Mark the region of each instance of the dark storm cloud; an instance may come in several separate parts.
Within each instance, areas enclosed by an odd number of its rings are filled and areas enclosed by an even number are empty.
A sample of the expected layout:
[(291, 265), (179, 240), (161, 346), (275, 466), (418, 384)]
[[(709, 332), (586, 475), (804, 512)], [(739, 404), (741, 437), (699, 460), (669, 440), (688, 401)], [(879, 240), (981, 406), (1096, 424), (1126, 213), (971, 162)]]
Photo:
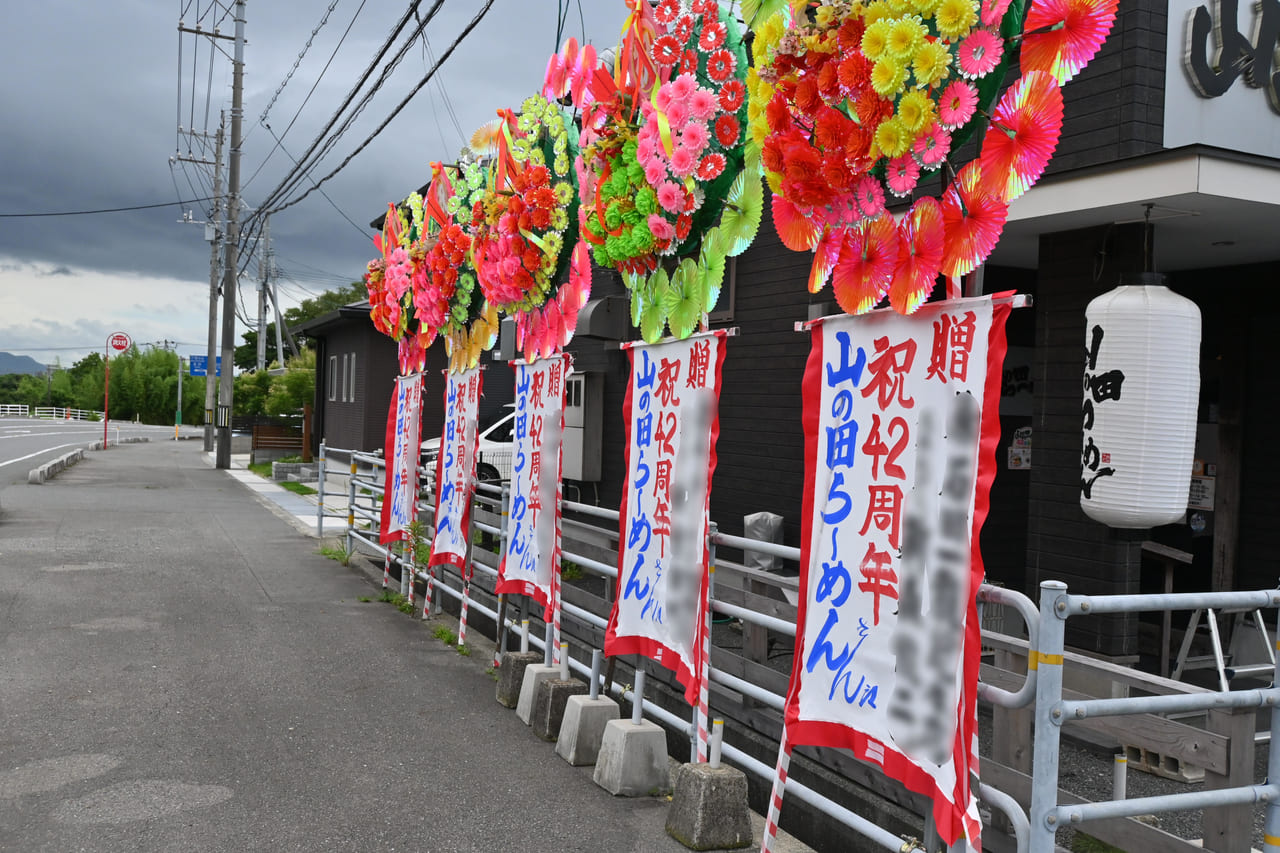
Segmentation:
[[(194, 166), (187, 166), (194, 190), (180, 168), (170, 175), (169, 157), (179, 148), (175, 124), (205, 127), (204, 100), (208, 71), (208, 40), (199, 45), (195, 71), (196, 111), (191, 113), (193, 40), (184, 41), (182, 115), (178, 118), (178, 4), (149, 2), (84, 3), (77, 0), (51, 0), (8, 11), (0, 42), (0, 115), (0, 212), (90, 209), (152, 203), (207, 194)], [(202, 281), (208, 277), (209, 251), (201, 226), (181, 223), (183, 211), (175, 207), (110, 215), (2, 220), (0, 254), (7, 266), (30, 265), (44, 275), (61, 275), (74, 269)], [(514, 106), (539, 87), (547, 56), (554, 49), (556, 4), (548, 0), (501, 0), (441, 71), (463, 131), (468, 134), (503, 106)], [(323, 189), (361, 227), (426, 179), (431, 159), (453, 159), (462, 143), (433, 85), (423, 90), (381, 137)], [(305, 3), (248, 3), (243, 176), (246, 204), (256, 206), (289, 168), (289, 154), (277, 150), (257, 177), (248, 182), (275, 142), (257, 119), (328, 3), (313, 0)], [(272, 220), (277, 251), (344, 278), (357, 278), (373, 251), (367, 227), (362, 235), (317, 193)], [(405, 7), (397, 2), (369, 2), (284, 144), (290, 155), (299, 156), (351, 86)], [(357, 6), (340, 2), (267, 120), (279, 133), (289, 123)], [(391, 80), (315, 174), (325, 173), (373, 129), (424, 73), (427, 64), (420, 45), (411, 50)], [(479, 9), (479, 0), (450, 0), (426, 30), (438, 56)], [(587, 36), (603, 48), (616, 39), (625, 11), (622, 1), (585, 3)], [(213, 65), (211, 127), (230, 99), (230, 62), (218, 55)], [(188, 4), (188, 25), (207, 3)], [(568, 31), (581, 36), (576, 8)], [(200, 204), (187, 205), (196, 221), (204, 217)], [(221, 31), (233, 32), (229, 17)]]

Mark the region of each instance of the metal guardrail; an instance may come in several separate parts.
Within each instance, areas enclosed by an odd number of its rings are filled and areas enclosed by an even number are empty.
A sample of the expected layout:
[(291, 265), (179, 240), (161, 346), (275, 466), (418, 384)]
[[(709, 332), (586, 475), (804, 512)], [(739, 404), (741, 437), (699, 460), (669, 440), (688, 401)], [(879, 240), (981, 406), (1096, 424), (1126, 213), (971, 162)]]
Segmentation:
[(29, 417), (29, 407), (24, 404), (0, 404), (0, 417)]
[[(978, 594), (979, 607), (1000, 606), (1021, 616), (1027, 639), (983, 633), (998, 651), (1025, 647), (1028, 666), (1000, 672), (999, 684), (979, 681), (978, 698), (1002, 711), (1035, 715), (1034, 769), (1030, 776), (1030, 815), (1009, 792), (984, 783), (978, 791), (981, 801), (1008, 819), (1019, 853), (1052, 853), (1056, 829), (1088, 822), (1175, 810), (1262, 803), (1267, 804), (1267, 853), (1280, 853), (1280, 784), (1242, 785), (1195, 793), (1093, 803), (1058, 803), (1058, 735), (1063, 721), (1090, 721), (1103, 715), (1154, 714), (1178, 710), (1272, 707), (1272, 732), (1276, 732), (1280, 688), (1222, 693), (1181, 685), (1188, 692), (1144, 697), (1105, 699), (1063, 697), (1062, 676), (1064, 621), (1070, 616), (1210, 606), (1276, 607), (1280, 602), (1280, 591), (1136, 596), (1067, 596), (1063, 584), (1042, 584), (1041, 607), (1017, 591), (984, 584)], [(520, 629), (515, 619), (470, 597), (470, 586), (458, 570), (440, 566), (426, 572), (377, 542), (384, 461), (380, 456), (351, 452), (346, 533), (348, 549), (362, 544), (384, 557), (385, 565), (403, 566), (401, 592), (411, 595), (410, 577), (426, 582), (433, 596), (423, 603), (423, 616), (439, 612), (439, 595), (464, 603), (459, 634), (464, 634), (466, 607), (495, 622), (500, 649), (509, 633)], [(617, 565), (584, 537), (612, 543), (604, 551), (616, 555), (618, 510), (564, 500), (565, 531), (561, 559), (604, 579), (611, 589), (618, 576)], [(716, 559), (716, 547), (766, 554), (798, 564), (799, 548), (720, 533), (713, 523), (709, 538), (713, 579), (719, 570), (794, 592), (797, 581)], [(913, 840), (895, 836), (833, 800), (788, 778), (785, 791), (888, 850), (913, 850)], [(796, 635), (795, 621), (748, 607), (753, 598), (730, 586), (720, 596), (712, 580), (710, 611), (786, 636)], [(507, 488), (481, 482), (477, 487), (474, 529), (495, 536), (500, 549), (505, 537)], [(786, 696), (754, 681), (712, 666), (710, 682), (780, 713)], [(643, 711), (654, 720), (689, 737), (693, 755), (696, 724), (647, 701)], [(722, 754), (745, 771), (771, 781), (776, 769), (725, 742)], [(597, 631), (603, 630), (608, 616), (567, 601), (562, 604), (563, 619)], [(486, 578), (497, 577), (494, 554), (474, 548), (469, 565)], [(589, 679), (591, 667), (570, 655), (569, 667)], [(1272, 753), (1268, 778), (1280, 781), (1280, 764)], [(546, 652), (547, 640), (530, 631), (529, 644)], [(420, 518), (432, 518), (433, 501), (419, 502)], [(631, 700), (632, 694), (617, 684), (604, 685), (616, 695)], [(1125, 670), (1136, 685), (1146, 674)], [(1015, 778), (1002, 768), (1002, 779)], [(997, 768), (985, 758), (983, 767)], [(746, 602), (725, 601), (726, 595)]]
[(36, 407), (32, 412), (31, 416), (44, 419), (55, 419), (85, 421), (101, 421), (104, 415), (102, 411), (85, 410), (76, 408), (60, 407)]

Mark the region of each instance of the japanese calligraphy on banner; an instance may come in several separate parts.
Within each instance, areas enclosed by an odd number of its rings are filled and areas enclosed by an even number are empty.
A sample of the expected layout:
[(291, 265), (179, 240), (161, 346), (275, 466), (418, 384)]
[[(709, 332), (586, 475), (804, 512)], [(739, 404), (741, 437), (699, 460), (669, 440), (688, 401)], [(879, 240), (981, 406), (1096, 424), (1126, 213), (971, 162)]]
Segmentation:
[(397, 378), (388, 413), (384, 450), (387, 469), (386, 495), (381, 508), (380, 541), (384, 544), (405, 539), (405, 530), (416, 516), (416, 500), (418, 485), (418, 461), (420, 441), (420, 420), (423, 379), (421, 372)]
[(469, 535), (471, 506), (476, 466), (478, 409), (483, 377), (480, 367), (458, 373), (449, 373), (445, 396), (445, 422), (437, 458), (435, 530), (429, 566), (446, 564), (465, 569)]
[(858, 317), (834, 317), (815, 322), (804, 382), (806, 465), (797, 648), (786, 708), (787, 732), (793, 743), (847, 748), (915, 791), (933, 797), (935, 822), (947, 844), (964, 836), (978, 848), (981, 825), (973, 792), (977, 770), (976, 695), (981, 637), (975, 597), (984, 575), (977, 537), (987, 512), (989, 485), (994, 476), (1008, 300), (985, 297), (927, 304), (910, 317), (886, 309)]
[(532, 597), (546, 608), (547, 619), (551, 617), (553, 573), (558, 569), (560, 546), (561, 448), (564, 423), (564, 390), (571, 363), (567, 355), (558, 355), (529, 364), (514, 362), (516, 404), (513, 463), (511, 475), (508, 532), (496, 586), (496, 593), (517, 593)]
[(703, 653), (702, 635), (707, 608), (707, 512), (718, 431), (718, 396), (725, 335), (719, 332), (654, 345), (636, 344), (629, 349), (631, 368), (624, 413), (627, 430), (627, 477), (621, 504), (618, 593), (609, 619), (604, 650), (606, 655), (639, 653), (675, 671), (691, 703), (697, 698)]

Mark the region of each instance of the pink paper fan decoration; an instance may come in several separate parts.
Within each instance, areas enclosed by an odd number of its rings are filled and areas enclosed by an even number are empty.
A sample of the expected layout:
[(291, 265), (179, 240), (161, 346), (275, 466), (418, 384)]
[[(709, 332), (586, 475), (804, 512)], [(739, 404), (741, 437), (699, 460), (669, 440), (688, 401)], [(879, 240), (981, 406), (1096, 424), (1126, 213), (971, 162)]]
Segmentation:
[(969, 79), (976, 79), (991, 73), (999, 65), (1003, 52), (1003, 41), (995, 33), (981, 29), (975, 29), (958, 45), (957, 60), (961, 75)]
[(997, 27), (1002, 20), (1010, 4), (1011, 0), (982, 0), (980, 12), (982, 25), (989, 27)]
[(972, 161), (962, 168), (944, 194), (941, 202), (945, 234), (943, 258), (940, 269), (943, 274), (951, 278), (957, 278), (970, 272), (988, 256), (1000, 238), (1008, 213), (1008, 204), (984, 185), (982, 167), (979, 161)]
[(808, 282), (809, 293), (817, 293), (825, 286), (838, 259), (844, 242), (844, 229), (825, 227), (815, 247), (815, 255)]
[(1035, 0), (1026, 16), (1020, 62), (1023, 72), (1038, 70), (1051, 74), (1060, 85), (1068, 81), (1094, 57), (1112, 28), (1117, 12), (1118, 0)]
[(779, 237), (786, 246), (794, 251), (806, 251), (814, 247), (820, 235), (819, 226), (812, 218), (805, 215), (792, 203), (779, 195), (773, 195), (771, 205), (775, 229)]
[(567, 346), (574, 336), (579, 313), (588, 301), (591, 290), (591, 276), (590, 253), (587, 242), (580, 240), (575, 246), (570, 267), (568, 280), (557, 292), (556, 299), (562, 319), (563, 331), (559, 346)]
[(906, 154), (892, 159), (887, 164), (885, 173), (887, 186), (895, 196), (902, 197), (909, 196), (914, 189), (918, 181), (920, 173), (920, 166), (911, 154)]
[(939, 124), (935, 123), (925, 133), (918, 137), (913, 146), (913, 154), (923, 167), (930, 169), (936, 168), (943, 162), (950, 151), (951, 137)]
[(916, 201), (899, 226), (899, 250), (897, 264), (889, 289), (889, 304), (901, 314), (911, 314), (926, 300), (934, 288), (942, 259), (945, 240), (945, 229), (942, 208), (933, 197), (925, 197)]
[(945, 129), (954, 130), (967, 124), (975, 112), (978, 101), (978, 95), (972, 84), (962, 80), (955, 80), (944, 89), (939, 102), (939, 120)]
[(833, 271), (832, 282), (833, 292), (842, 310), (850, 314), (861, 314), (870, 311), (883, 298), (889, 287), (898, 258), (898, 232), (892, 216), (885, 212), (873, 219), (863, 220), (846, 230), (840, 258)]
[(1016, 199), (1037, 181), (1047, 166), (1058, 143), (1063, 121), (1063, 97), (1056, 79), (1044, 71), (1029, 71), (1004, 93), (992, 115), (992, 120), (983, 143), (981, 161), (984, 179), (990, 190), (1006, 202)]
[(868, 218), (877, 216), (885, 210), (885, 196), (879, 181), (869, 174), (864, 174), (859, 180), (854, 192), (854, 200), (861, 215)]

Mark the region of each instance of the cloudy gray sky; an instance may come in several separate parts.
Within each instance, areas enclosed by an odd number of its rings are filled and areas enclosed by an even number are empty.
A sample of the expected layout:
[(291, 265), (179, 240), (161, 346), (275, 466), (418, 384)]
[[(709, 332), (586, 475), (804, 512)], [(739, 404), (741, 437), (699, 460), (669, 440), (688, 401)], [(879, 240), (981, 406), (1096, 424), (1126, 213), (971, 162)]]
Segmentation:
[[(0, 43), (0, 214), (76, 210), (151, 204), (207, 194), (208, 168), (170, 168), (169, 157), (189, 148), (176, 134), (181, 103), (182, 125), (212, 132), (230, 101), (230, 61), (216, 53), (209, 85), (209, 39), (182, 37), (183, 66), (179, 74), (179, 22), (212, 24), (224, 10), (209, 0), (120, 0), (110, 3), (76, 0), (5, 5)], [(203, 352), (207, 323), (209, 251), (201, 226), (180, 223), (180, 209), (170, 208), (92, 216), (0, 219), (0, 349), (67, 364), (102, 346), (109, 332), (124, 329), (140, 342), (179, 340), (182, 354)], [(496, 0), (491, 11), (437, 74), (465, 134), (540, 88), (547, 58), (556, 46), (556, 0)], [(364, 0), (340, 0), (266, 119), (277, 134), (284, 130), (319, 77), (320, 81), (282, 145), (299, 157), (339, 105), (409, 4), (407, 0)], [(429, 161), (454, 158), (463, 141), (434, 82), (420, 92), (398, 119), (324, 189), (337, 207), (361, 227), (427, 179)], [(258, 119), (332, 0), (259, 3), (246, 4), (247, 34), (242, 175), (245, 203), (256, 207), (292, 165), (273, 139)], [(340, 282), (357, 279), (374, 251), (367, 226), (359, 232), (318, 193), (271, 219), (286, 304)], [(324, 175), (365, 139), (431, 67), (420, 38), (372, 102), (313, 174)], [(626, 11), (621, 0), (584, 0), (573, 3), (565, 32), (605, 48), (615, 43)], [(425, 31), (434, 56), (442, 53), (483, 5), (481, 0), (445, 0)], [(349, 32), (322, 78), (320, 73), (349, 24)], [(251, 280), (245, 281), (250, 314), (257, 312)], [(204, 218), (203, 204), (188, 205), (197, 220)], [(424, 0), (419, 7), (423, 16), (438, 0)], [(232, 33), (231, 17), (225, 16), (221, 31)]]

